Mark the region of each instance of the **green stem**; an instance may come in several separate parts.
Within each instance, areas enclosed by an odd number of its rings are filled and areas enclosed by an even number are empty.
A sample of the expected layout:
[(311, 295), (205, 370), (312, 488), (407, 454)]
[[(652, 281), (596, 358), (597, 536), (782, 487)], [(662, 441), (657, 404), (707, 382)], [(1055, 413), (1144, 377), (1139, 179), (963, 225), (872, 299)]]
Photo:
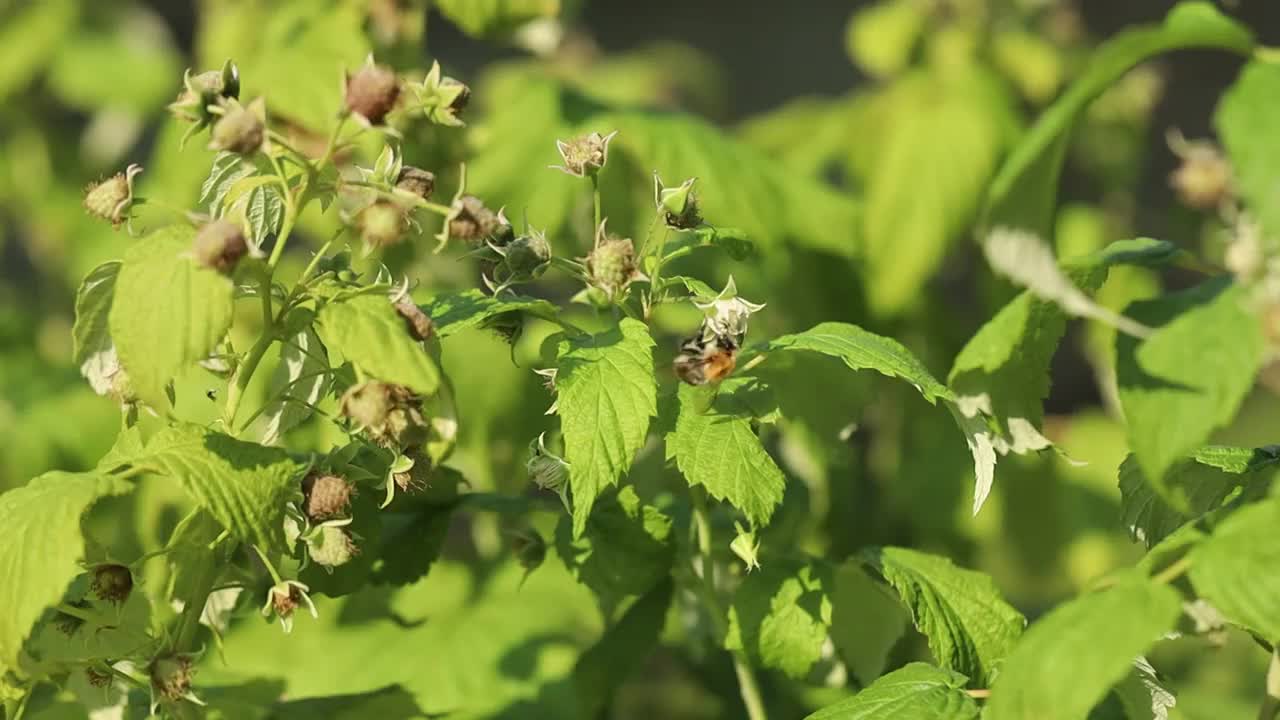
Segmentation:
[(1180, 558), (1152, 577), (1152, 580), (1157, 583), (1166, 584), (1176, 579), (1185, 573), (1191, 567), (1191, 558), (1189, 554)]
[(602, 222), (601, 196), (598, 176), (592, 173), (591, 178), (593, 197), (593, 212), (594, 224), (592, 230), (593, 234), (598, 232)]
[(236, 370), (229, 384), (227, 402), (224, 412), (224, 424), (228, 432), (234, 432), (236, 415), (243, 399), (243, 395), (254, 373), (276, 336), (276, 323), (272, 316), (271, 299), (271, 271), (266, 271), (262, 276), (258, 292), (263, 296), (264, 327), (262, 332), (241, 365)]
[(256, 545), (251, 545), (257, 555), (269, 573), (275, 585), (279, 585), (283, 582), (281, 577), (263, 551)]
[[(727, 631), (727, 621), (725, 612), (716, 595), (711, 524), (704, 492), (701, 488), (690, 488), (698, 546), (698, 565), (694, 570), (699, 579), (699, 594), (714, 624), (718, 642), (722, 643)], [(743, 702), (750, 720), (767, 720), (767, 715), (756, 678), (744, 654), (739, 651), (730, 651)]]
[(196, 637), (205, 605), (213, 588), (221, 567), (214, 559), (218, 553), (215, 542), (214, 552), (200, 564), (200, 571), (196, 580), (195, 589), (190, 598), (186, 598), (184, 607), (175, 636), (172, 650), (179, 652), (188, 652), (194, 649)]

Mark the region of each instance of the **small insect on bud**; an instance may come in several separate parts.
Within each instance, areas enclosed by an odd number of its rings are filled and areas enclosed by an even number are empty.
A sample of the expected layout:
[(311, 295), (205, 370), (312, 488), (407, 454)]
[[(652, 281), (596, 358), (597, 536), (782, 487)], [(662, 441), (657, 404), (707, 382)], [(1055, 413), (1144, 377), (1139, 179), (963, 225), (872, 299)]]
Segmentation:
[(603, 168), (607, 161), (608, 146), (613, 137), (617, 135), (617, 130), (605, 136), (595, 132), (572, 139), (568, 142), (557, 140), (556, 145), (564, 163), (562, 166), (549, 166), (576, 177), (593, 177)]
[(224, 114), (214, 125), (211, 134), (210, 149), (233, 152), (242, 155), (252, 155), (263, 148), (266, 136), (265, 101), (261, 98), (257, 98), (246, 107), (233, 100), (227, 102)]
[(388, 247), (402, 241), (409, 228), (408, 214), (397, 203), (387, 200), (378, 200), (359, 212), (356, 219), (356, 224), (366, 248), (372, 249)]
[(605, 293), (611, 301), (624, 293), (633, 281), (645, 279), (645, 275), (639, 271), (633, 241), (607, 234), (604, 221), (597, 231), (596, 246), (586, 259), (588, 274), (591, 284)]
[(89, 185), (85, 191), (84, 206), (90, 214), (118, 226), (128, 218), (133, 202), (133, 180), (142, 170), (141, 165), (131, 164), (125, 170), (106, 179)]
[(93, 568), (90, 587), (92, 591), (99, 599), (119, 605), (126, 601), (130, 594), (134, 585), (132, 574), (128, 567), (117, 564), (100, 564)]
[(166, 701), (175, 702), (190, 696), (192, 679), (194, 673), (192, 660), (189, 656), (170, 652), (159, 655), (151, 661), (148, 669), (153, 695)]
[(413, 166), (403, 166), (400, 171), (396, 181), (396, 188), (417, 197), (428, 200), (434, 192), (435, 184), (435, 177), (433, 173)]
[(354, 484), (342, 477), (330, 474), (317, 474), (313, 473), (304, 478), (302, 485), (304, 496), (304, 512), (311, 521), (321, 521), (345, 515), (349, 509), (351, 500), (356, 493)]
[(233, 222), (220, 219), (203, 226), (193, 239), (192, 254), (195, 262), (202, 267), (226, 274), (231, 272), (248, 251), (247, 241), (240, 226)]
[(419, 341), (426, 341), (433, 335), (434, 327), (431, 318), (418, 306), (410, 299), (406, 297), (394, 303), (395, 310), (405, 321), (407, 329), (412, 337)]
[(369, 61), (354, 74), (347, 76), (345, 102), (349, 110), (372, 125), (380, 125), (395, 105), (400, 93), (400, 82), (394, 71), (387, 67), (375, 64), (370, 56)]
[(1232, 193), (1232, 168), (1218, 146), (1211, 142), (1202, 140), (1188, 141), (1175, 130), (1170, 132), (1167, 139), (1171, 149), (1181, 160), (1181, 164), (1170, 176), (1170, 183), (1183, 204), (1194, 209), (1214, 210)]
[(328, 569), (336, 568), (352, 560), (359, 552), (359, 548), (349, 533), (341, 527), (334, 525), (325, 525), (318, 528), (320, 532), (306, 538), (309, 557), (319, 565)]

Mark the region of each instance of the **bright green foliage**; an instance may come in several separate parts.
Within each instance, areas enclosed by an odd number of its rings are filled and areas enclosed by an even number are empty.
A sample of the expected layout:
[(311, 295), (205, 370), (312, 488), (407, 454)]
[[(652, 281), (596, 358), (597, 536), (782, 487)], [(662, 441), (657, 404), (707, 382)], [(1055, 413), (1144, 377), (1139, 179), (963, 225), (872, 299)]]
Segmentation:
[(1179, 594), (1167, 586), (1156, 584), (1134, 573), (1106, 589), (1079, 597), (1056, 609), (1033, 624), (1004, 663), (1001, 672), (994, 684), (986, 713), (992, 720), (1039, 718), (1046, 720), (1081, 720), (1132, 667), (1134, 660), (1169, 630), (1182, 609)]
[(500, 298), (487, 295), (476, 289), (438, 295), (422, 305), (422, 309), (432, 319), (436, 333), (444, 338), (460, 331), (482, 325), (486, 320), (508, 312), (526, 313), (536, 317), (553, 317), (556, 308), (550, 303), (541, 299), (506, 296)]
[(833, 582), (831, 568), (820, 562), (794, 558), (769, 559), (761, 569), (751, 573), (735, 591), (728, 615), (729, 623), (725, 646), (732, 650), (744, 650), (766, 667), (777, 669), (793, 677), (802, 678), (820, 658), (832, 619), (832, 606), (829, 594)]
[(853, 370), (873, 369), (889, 377), (898, 378), (912, 384), (931, 404), (939, 398), (950, 399), (952, 395), (949, 389), (937, 380), (911, 352), (896, 340), (872, 333), (854, 325), (830, 322), (820, 324), (804, 332), (780, 337), (770, 342), (766, 349), (797, 349), (823, 353), (840, 359)]
[(337, 352), (367, 374), (381, 381), (403, 385), (425, 396), (434, 393), (440, 382), (440, 372), (431, 356), (406, 330), (405, 320), (399, 316), (385, 294), (373, 292), (360, 294), (324, 304), (317, 316), (316, 330), (327, 349)]
[(81, 573), (85, 552), (85, 542), (81, 527), (82, 516), (100, 498), (121, 493), (127, 488), (121, 481), (104, 475), (51, 472), (34, 479), (27, 486), (0, 495), (0, 523), (11, 538), (0, 546), (0, 572), (8, 580), (0, 586), (0, 603), (6, 610), (0, 617), (0, 671), (17, 668), (21, 648), (32, 627), (48, 607), (58, 601), (74, 577)]
[(573, 500), (573, 536), (582, 536), (594, 502), (603, 490), (619, 481), (644, 443), (651, 418), (657, 412), (652, 353), (654, 343), (647, 328), (638, 321), (624, 318), (615, 329), (591, 336), (566, 338), (558, 346), (556, 388)]
[(1153, 486), (1178, 508), (1181, 500), (1165, 490), (1164, 475), (1171, 465), (1207, 440), (1210, 433), (1233, 417), (1261, 365), (1264, 343), (1258, 319), (1245, 307), (1247, 292), (1216, 280), (1155, 300), (1138, 302), (1129, 307), (1128, 315), (1158, 329), (1142, 342), (1124, 334), (1116, 338), (1118, 392), (1129, 423), (1129, 438), (1135, 457)]
[(853, 697), (809, 715), (805, 720), (976, 720), (979, 716), (979, 710), (975, 702), (962, 691), (968, 679), (958, 673), (918, 662), (884, 675)]
[(195, 231), (185, 226), (171, 226), (140, 240), (126, 251), (116, 281), (114, 296), (107, 322), (119, 357), (137, 396), (154, 408), (165, 408), (164, 387), (169, 381), (213, 352), (232, 322), (233, 285), (230, 279), (214, 271), (196, 266), (188, 254)]
[(1242, 198), (1247, 202), (1266, 232), (1273, 236), (1280, 232), (1280, 189), (1275, 179), (1280, 164), (1280, 142), (1276, 142), (1280, 126), (1280, 115), (1273, 100), (1280, 91), (1280, 64), (1256, 61), (1248, 64), (1230, 91), (1223, 96), (1214, 118), (1220, 137), (1232, 163), (1234, 181)]
[(654, 586), (633, 604), (614, 625), (607, 630), (599, 641), (581, 655), (574, 668), (572, 677), (579, 701), (578, 709), (582, 717), (596, 717), (607, 704), (611, 696), (627, 677), (643, 664), (649, 652), (657, 645), (671, 604), (674, 587), (671, 579), (667, 578)]
[(883, 3), (867, 6), (854, 13), (850, 20), (846, 35), (847, 50), (853, 60), (871, 75), (888, 76), (898, 73), (908, 65), (911, 54), (928, 20), (926, 4), (913, 0), (892, 0)]
[(908, 609), (918, 630), (928, 638), (931, 652), (941, 667), (963, 673), (980, 685), (988, 682), (1017, 640), (1026, 622), (1022, 615), (1002, 598), (989, 577), (977, 572), (956, 567), (949, 559), (902, 548), (877, 548), (866, 552), (866, 562), (892, 586)]
[(757, 404), (762, 400), (748, 381), (728, 381), (711, 394), (700, 388), (681, 385), (679, 392), (679, 412), (674, 429), (666, 438), (668, 458), (673, 458), (689, 484), (702, 486), (715, 498), (727, 501), (756, 525), (767, 524), (777, 505), (782, 501), (785, 479), (782, 472), (763, 446), (753, 426), (753, 420), (762, 415)]
[(1211, 537), (1191, 552), (1191, 579), (1196, 589), (1230, 620), (1257, 633), (1272, 644), (1280, 638), (1280, 576), (1274, 571), (1280, 559), (1280, 538), (1275, 531), (1280, 525), (1280, 498), (1273, 497), (1245, 507), (1228, 517), (1215, 527)]
[(570, 0), (442, 0), (434, 5), (443, 14), (468, 34), (474, 36), (499, 36), (515, 29), (521, 24), (542, 18), (554, 18)]
[(299, 493), (299, 481), (303, 467), (281, 450), (238, 440), (226, 435), (191, 426), (176, 425), (159, 432), (149, 440), (140, 455), (130, 459), (131, 464), (171, 478), (181, 484), (193, 498), (238, 539), (267, 548), (283, 548), (283, 527), (285, 505)]
[[(310, 322), (304, 322), (305, 328), (290, 337), (283, 339), (279, 361), (269, 383), (269, 392), (273, 400), (265, 406), (262, 414), (266, 421), (262, 439), (265, 444), (273, 444), (281, 435), (307, 419), (312, 413), (312, 405), (318, 402), (329, 382), (328, 373), (329, 365), (326, 351)], [(304, 308), (293, 311), (308, 317), (312, 314)]]

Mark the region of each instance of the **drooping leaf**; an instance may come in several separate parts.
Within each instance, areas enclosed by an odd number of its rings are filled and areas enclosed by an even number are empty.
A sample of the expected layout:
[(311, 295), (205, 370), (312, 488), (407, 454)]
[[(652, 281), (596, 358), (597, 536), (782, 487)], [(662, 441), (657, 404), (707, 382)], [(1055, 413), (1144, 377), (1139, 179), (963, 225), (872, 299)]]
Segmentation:
[(1084, 720), (1092, 708), (1130, 672), (1134, 661), (1171, 628), (1181, 611), (1181, 598), (1175, 590), (1135, 573), (1106, 589), (1078, 597), (1058, 607), (1032, 625), (1004, 663), (994, 683), (985, 714), (993, 720), (1036, 718), (1046, 720)]
[(1004, 225), (1029, 231), (1045, 238), (1050, 237), (1058, 183), (1068, 141), (1077, 122), (1091, 102), (1132, 68), (1150, 57), (1175, 50), (1191, 48), (1213, 48), (1247, 55), (1253, 49), (1253, 38), (1249, 31), (1217, 10), (1210, 2), (1184, 1), (1173, 8), (1161, 24), (1128, 30), (1107, 41), (1096, 50), (1088, 65), (1071, 86), (1046, 110), (1005, 161), (989, 187), (985, 204), (983, 225), (988, 228)]
[(573, 535), (577, 537), (582, 535), (595, 500), (605, 488), (616, 483), (629, 468), (646, 437), (651, 417), (656, 414), (656, 390), (652, 352), (654, 342), (643, 322), (627, 318), (614, 328), (598, 334), (564, 339), (558, 345), (556, 383), (558, 402), (573, 501)]
[(86, 276), (77, 293), (75, 308), (76, 319), (73, 328), (74, 352), (73, 360), (96, 393), (105, 395), (111, 388), (111, 380), (119, 370), (119, 362), (108, 326), (108, 318), (114, 294), (115, 284), (121, 265), (119, 261), (110, 261), (97, 267)]
[(435, 362), (420, 342), (411, 335), (405, 321), (396, 311), (386, 296), (379, 293), (364, 293), (324, 303), (317, 316), (316, 332), (329, 350), (337, 352), (369, 375), (381, 381), (404, 385), (423, 395), (432, 395), (440, 384), (440, 372)]
[(1280, 162), (1280, 115), (1273, 100), (1280, 91), (1280, 66), (1273, 62), (1253, 61), (1246, 66), (1234, 84), (1223, 96), (1214, 117), (1214, 123), (1231, 162), (1233, 180), (1236, 190), (1244, 200), (1249, 211), (1261, 224), (1267, 236), (1274, 237), (1280, 235)]
[(1199, 449), (1191, 458), (1177, 462), (1162, 480), (1163, 492), (1180, 498), (1177, 510), (1169, 504), (1147, 478), (1133, 455), (1128, 456), (1119, 469), (1119, 482), (1123, 520), (1133, 539), (1145, 543), (1148, 548), (1154, 546), (1185, 523), (1219, 507), (1241, 487), (1248, 493), (1256, 487), (1264, 491), (1274, 476), (1280, 458), (1274, 450), (1212, 446)]
[(508, 312), (519, 312), (542, 318), (554, 317), (557, 311), (554, 305), (545, 300), (507, 295), (500, 297), (488, 295), (477, 289), (471, 289), (458, 292), (439, 294), (420, 307), (432, 320), (436, 333), (443, 338), (463, 330), (478, 326), (490, 318)]
[(1190, 575), (1197, 592), (1208, 600), (1230, 620), (1256, 632), (1271, 643), (1280, 640), (1280, 577), (1275, 570), (1280, 559), (1280, 538), (1276, 531), (1280, 524), (1280, 498), (1273, 497), (1237, 510), (1215, 527), (1210, 538), (1192, 550)]
[[(308, 322), (301, 331), (282, 341), (279, 362), (270, 380), (268, 392), (272, 400), (261, 413), (266, 420), (262, 443), (269, 445), (274, 444), (284, 433), (311, 417), (313, 405), (319, 400), (330, 380), (328, 373), (329, 365), (326, 350)], [(294, 312), (310, 312), (304, 310)]]
[(766, 525), (784, 494), (785, 476), (763, 446), (751, 422), (763, 415), (751, 381), (745, 378), (731, 378), (721, 384), (709, 401), (707, 389), (682, 384), (678, 392), (679, 410), (674, 429), (666, 438), (668, 459), (673, 458), (690, 485), (701, 485), (715, 498), (728, 502), (744, 514), (757, 528)]
[(85, 555), (85, 542), (81, 527), (82, 516), (100, 498), (125, 492), (129, 485), (109, 476), (91, 473), (75, 474), (55, 471), (37, 477), (25, 486), (0, 494), (0, 524), (4, 529), (6, 539), (0, 546), (0, 605), (6, 609), (0, 615), (0, 675), (6, 668), (16, 668), (20, 651), (33, 626), (48, 607), (59, 600), (73, 579), (83, 571), (81, 564)]
[(632, 487), (624, 487), (599, 499), (580, 538), (574, 539), (572, 519), (563, 516), (557, 527), (555, 541), (558, 555), (577, 580), (590, 588), (608, 612), (627, 597), (646, 593), (670, 573), (675, 551), (671, 519), (655, 507), (642, 503)]
[(293, 460), (282, 450), (243, 441), (193, 425), (179, 424), (163, 429), (148, 441), (141, 455), (131, 459), (130, 463), (178, 480), (192, 497), (238, 539), (267, 548), (284, 549), (283, 527), (286, 504), (300, 496), (300, 476), (305, 467)]
[(648, 655), (658, 644), (674, 592), (674, 585), (669, 575), (649, 590), (626, 610), (621, 618), (606, 631), (599, 641), (580, 656), (575, 664), (572, 676), (578, 699), (581, 717), (598, 717), (617, 688), (644, 663)]
[(994, 674), (994, 670), (1014, 646), (1025, 625), (1025, 618), (1001, 597), (990, 577), (981, 573), (956, 567), (949, 559), (903, 548), (886, 547), (867, 551), (864, 560), (894, 588), (910, 612), (915, 626), (927, 637), (933, 657), (942, 667), (963, 673), (980, 685), (985, 685)]
[(963, 691), (968, 678), (958, 673), (916, 661), (883, 676), (853, 697), (822, 709), (808, 716), (805, 720), (975, 720), (980, 716), (976, 702)]
[(188, 253), (195, 232), (191, 227), (183, 225), (164, 228), (135, 243), (127, 250), (116, 280), (114, 299), (108, 314), (108, 326), (121, 364), (127, 373), (135, 393), (154, 408), (166, 408), (164, 387), (171, 379), (212, 352), (231, 326), (234, 288), (231, 279), (214, 271), (197, 266)]
[(802, 678), (821, 657), (832, 619), (832, 605), (829, 595), (832, 584), (831, 569), (821, 561), (788, 557), (767, 560), (761, 568), (750, 573), (734, 593), (728, 613), (729, 624), (725, 644), (727, 649), (744, 651), (768, 668), (776, 669), (796, 678)]
[(1211, 432), (1231, 419), (1253, 383), (1262, 361), (1264, 342), (1259, 321), (1246, 307), (1246, 290), (1215, 278), (1191, 289), (1130, 305), (1126, 314), (1158, 330), (1141, 342), (1124, 334), (1116, 338), (1116, 369), (1120, 400), (1128, 423), (1130, 446), (1150, 483), (1175, 509), (1184, 510), (1183, 499), (1166, 491), (1165, 474), (1170, 467), (1205, 442)]

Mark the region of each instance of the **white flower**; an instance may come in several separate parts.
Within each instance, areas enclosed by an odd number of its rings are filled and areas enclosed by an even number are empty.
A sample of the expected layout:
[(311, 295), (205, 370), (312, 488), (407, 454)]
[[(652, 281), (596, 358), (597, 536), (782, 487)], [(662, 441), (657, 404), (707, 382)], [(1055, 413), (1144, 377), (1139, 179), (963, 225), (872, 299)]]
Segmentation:
[(730, 276), (724, 289), (712, 300), (706, 303), (694, 301), (695, 305), (705, 313), (707, 319), (705, 325), (707, 331), (719, 336), (727, 336), (740, 341), (746, 334), (750, 315), (763, 309), (766, 305), (752, 303), (738, 297), (734, 279)]
[(266, 601), (262, 609), (263, 617), (269, 617), (273, 612), (280, 618), (282, 628), (286, 634), (292, 631), (292, 620), (294, 612), (300, 605), (305, 604), (313, 618), (318, 619), (318, 613), (313, 602), (308, 595), (309, 587), (301, 582), (290, 580), (285, 580), (269, 589)]

